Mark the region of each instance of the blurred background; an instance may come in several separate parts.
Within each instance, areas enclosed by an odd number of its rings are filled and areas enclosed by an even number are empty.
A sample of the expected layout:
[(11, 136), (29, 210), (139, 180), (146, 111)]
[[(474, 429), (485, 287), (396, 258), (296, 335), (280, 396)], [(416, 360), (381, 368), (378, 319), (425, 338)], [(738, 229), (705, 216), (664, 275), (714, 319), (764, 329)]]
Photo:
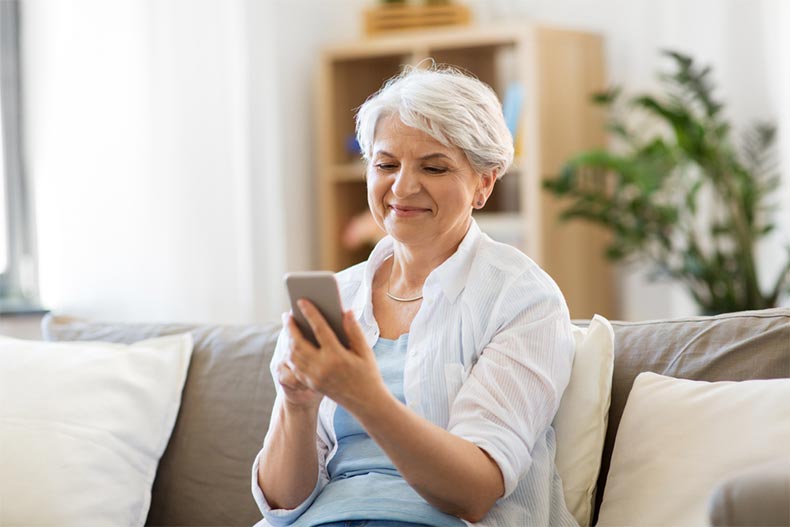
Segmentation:
[[(443, 22), (420, 14), (393, 22), (381, 13), (382, 3), (366, 0), (3, 0), (3, 120), (7, 212), (4, 291), (9, 312), (28, 304), (64, 314), (104, 320), (246, 323), (277, 320), (287, 306), (282, 277), (286, 271), (342, 267), (365, 257), (364, 192), (351, 134), (352, 109), (402, 65), (430, 56), (465, 67), (496, 88), (511, 115), (520, 156), (516, 168), (502, 180), (499, 200), (480, 222), (491, 235), (521, 247), (558, 278), (577, 318), (599, 312), (613, 318), (632, 320), (700, 314), (700, 307), (678, 281), (651, 281), (647, 263), (605, 263), (602, 244), (584, 241), (607, 233), (565, 235), (553, 228), (559, 210), (539, 183), (580, 150), (617, 143), (604, 133), (604, 113), (582, 104), (594, 90), (617, 84), (629, 93), (661, 92), (657, 72), (672, 69), (661, 49), (677, 50), (712, 68), (715, 95), (735, 131), (757, 121), (770, 121), (779, 128), (774, 147), (779, 184), (767, 200), (775, 204), (774, 229), (755, 245), (758, 278), (767, 289), (786, 265), (790, 230), (790, 3), (780, 0), (460, 0), (450, 5), (462, 8)], [(13, 83), (12, 55), (18, 56), (18, 84)], [(399, 29), (410, 20), (421, 29)], [(570, 301), (585, 288), (584, 299)]]

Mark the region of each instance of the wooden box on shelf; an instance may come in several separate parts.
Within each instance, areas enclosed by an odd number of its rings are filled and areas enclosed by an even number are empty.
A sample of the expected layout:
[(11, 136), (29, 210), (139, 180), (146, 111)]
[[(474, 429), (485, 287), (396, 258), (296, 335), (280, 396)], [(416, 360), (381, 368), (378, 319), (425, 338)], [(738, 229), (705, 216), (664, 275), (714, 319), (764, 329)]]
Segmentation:
[(394, 31), (400, 31), (406, 29), (420, 29), (441, 26), (468, 25), (471, 21), (471, 13), (468, 7), (464, 5), (448, 3), (443, 5), (418, 5), (393, 3), (380, 5), (372, 8), (366, 9), (364, 13), (364, 27), (367, 35), (378, 35)]
[(398, 73), (404, 65), (416, 65), (426, 58), (463, 68), (494, 88), (502, 100), (509, 91), (519, 91), (521, 103), (516, 107), (516, 158), (513, 168), (497, 184), (486, 208), (474, 215), (483, 230), (494, 238), (517, 246), (550, 273), (564, 293), (574, 318), (587, 318), (596, 313), (616, 318), (612, 269), (603, 256), (606, 234), (588, 225), (559, 223), (559, 201), (541, 188), (543, 178), (556, 174), (564, 162), (575, 152), (604, 144), (603, 113), (588, 102), (592, 93), (605, 87), (602, 38), (598, 35), (535, 25), (526, 21), (517, 26), (485, 28), (449, 28), (367, 39), (329, 47), (323, 54), (317, 94), (318, 183), (320, 194), (318, 231), (321, 244), (321, 267), (337, 271), (366, 259), (371, 247), (345, 248), (342, 236), (349, 223), (367, 209), (363, 166), (354, 137), (354, 112), (370, 94), (379, 89), (385, 80)]

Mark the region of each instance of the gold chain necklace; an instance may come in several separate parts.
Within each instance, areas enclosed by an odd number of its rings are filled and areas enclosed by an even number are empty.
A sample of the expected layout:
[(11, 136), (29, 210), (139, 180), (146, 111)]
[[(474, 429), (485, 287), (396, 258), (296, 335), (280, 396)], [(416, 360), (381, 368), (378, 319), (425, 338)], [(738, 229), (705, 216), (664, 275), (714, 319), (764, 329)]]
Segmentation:
[[(386, 295), (393, 300), (400, 302), (413, 302), (422, 299), (423, 295), (421, 294), (418, 296), (410, 298), (402, 298), (394, 295), (390, 293), (391, 283), (391, 279), (392, 273), (394, 269), (394, 260), (393, 262), (393, 266), (390, 273), (388, 277), (387, 288)], [(387, 258), (392, 258), (392, 254), (391, 256)]]

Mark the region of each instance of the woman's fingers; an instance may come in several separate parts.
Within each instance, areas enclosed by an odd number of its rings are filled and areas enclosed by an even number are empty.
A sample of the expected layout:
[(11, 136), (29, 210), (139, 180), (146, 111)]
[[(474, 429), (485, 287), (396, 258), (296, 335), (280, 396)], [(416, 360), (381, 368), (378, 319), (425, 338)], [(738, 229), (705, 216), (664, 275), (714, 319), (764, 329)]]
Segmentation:
[(289, 365), (284, 361), (279, 364), (277, 372), (278, 374), (278, 381), (282, 386), (294, 389), (301, 389), (305, 388), (304, 384), (298, 379), (295, 373)]
[(343, 325), (350, 344), (350, 349), (358, 354), (364, 353), (368, 349), (367, 340), (361, 327), (355, 317), (352, 310), (350, 310), (343, 313)]
[(289, 315), (284, 315), (284, 324), (287, 328), (290, 339), (290, 345), (293, 349), (294, 344), (301, 341), (306, 340), (301, 331), (296, 323), (294, 318), (292, 314), (287, 314)]
[(298, 406), (314, 406), (319, 404), (324, 395), (312, 389), (303, 378), (301, 379), (299, 373), (288, 364), (287, 361), (282, 361), (278, 367), (277, 373), (278, 381), (284, 392), (287, 401)]
[(307, 352), (318, 351), (307, 338), (303, 334), (297, 324), (293, 315), (290, 315), (288, 319), (287, 326), (291, 340), (290, 347), (292, 352), (296, 349)]
[(301, 299), (296, 302), (310, 325), (316, 337), (316, 339), (321, 347), (335, 347), (340, 345), (336, 335), (318, 309), (310, 302), (304, 299)]
[(374, 354), (368, 345), (364, 334), (352, 311), (343, 312), (343, 323), (344, 329), (349, 338), (350, 352), (338, 340), (334, 332), (316, 307), (308, 301), (299, 300), (299, 306), (312, 328), (322, 348), (317, 348), (304, 338), (295, 322), (293, 315), (288, 319), (287, 326), (292, 338), (289, 344), (289, 361), (292, 376), (300, 383), (309, 389), (339, 400), (351, 400), (348, 393), (351, 387), (358, 387), (362, 384), (376, 382), (379, 377)]
[(282, 362), (281, 365), (282, 370), (278, 375), (278, 380), (282, 386), (295, 391), (313, 391), (308, 377), (297, 368), (295, 368), (286, 362)]
[(299, 392), (311, 390), (305, 379), (301, 378), (299, 374), (286, 362), (282, 362), (278, 368), (278, 382), (287, 390)]
[(303, 384), (306, 384), (304, 374), (311, 363), (315, 362), (315, 355), (318, 350), (304, 337), (295, 321), (293, 315), (289, 315), (286, 321), (286, 326), (290, 337), (289, 348), (289, 356), (287, 360), (291, 369), (298, 377)]

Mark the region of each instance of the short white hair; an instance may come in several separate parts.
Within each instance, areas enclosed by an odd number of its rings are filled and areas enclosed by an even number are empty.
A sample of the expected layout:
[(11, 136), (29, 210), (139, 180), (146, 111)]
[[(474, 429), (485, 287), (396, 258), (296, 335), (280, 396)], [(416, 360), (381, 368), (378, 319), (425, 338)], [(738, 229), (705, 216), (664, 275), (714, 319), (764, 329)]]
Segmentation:
[(485, 83), (452, 67), (435, 65), (426, 70), (408, 65), (402, 73), (388, 80), (380, 90), (368, 98), (356, 113), (356, 132), (361, 151), (366, 161), (370, 162), (377, 122), (383, 117), (397, 115), (405, 125), (421, 130), (445, 146), (461, 148), (475, 171), (479, 173), (495, 170), (498, 178), (502, 177), (512, 163), (514, 154), (513, 138), (505, 122), (501, 105), (494, 91)]

